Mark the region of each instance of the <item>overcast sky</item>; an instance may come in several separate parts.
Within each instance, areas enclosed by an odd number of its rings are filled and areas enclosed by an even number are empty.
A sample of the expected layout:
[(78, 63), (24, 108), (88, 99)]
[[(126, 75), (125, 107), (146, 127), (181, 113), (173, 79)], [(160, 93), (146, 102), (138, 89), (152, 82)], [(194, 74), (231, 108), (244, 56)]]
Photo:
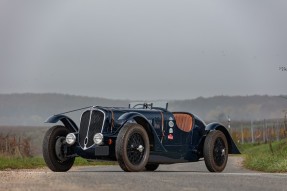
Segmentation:
[(287, 67), (287, 1), (273, 0), (234, 0), (211, 1), (197, 0), (178, 0), (110, 1), (103, 0), (77, 1), (71, 0), (63, 1), (22, 1), (0, 0), (0, 93), (17, 93), (28, 92), (41, 93), (50, 92), (119, 99), (187, 99), (201, 96), (208, 97), (218, 95), (241, 95), (268, 94), (272, 95), (287, 94), (287, 71), (280, 71), (279, 67)]

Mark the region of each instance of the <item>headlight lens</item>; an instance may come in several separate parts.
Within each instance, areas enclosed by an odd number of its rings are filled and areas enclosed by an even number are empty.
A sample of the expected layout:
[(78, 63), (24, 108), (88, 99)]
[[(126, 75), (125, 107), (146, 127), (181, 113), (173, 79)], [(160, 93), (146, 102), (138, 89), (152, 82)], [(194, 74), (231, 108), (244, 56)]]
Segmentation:
[(74, 133), (69, 133), (68, 135), (67, 133), (66, 139), (66, 143), (70, 145), (73, 145), (76, 141), (76, 137)]
[(99, 133), (96, 133), (93, 138), (94, 143), (97, 145), (101, 145), (103, 142), (103, 134)]

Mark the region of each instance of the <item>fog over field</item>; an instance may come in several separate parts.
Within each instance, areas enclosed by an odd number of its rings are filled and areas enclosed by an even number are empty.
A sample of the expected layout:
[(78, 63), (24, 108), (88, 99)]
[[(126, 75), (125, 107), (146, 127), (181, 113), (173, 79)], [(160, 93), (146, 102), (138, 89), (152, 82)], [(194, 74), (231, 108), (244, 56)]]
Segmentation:
[[(101, 98), (76, 96), (60, 94), (0, 94), (0, 125), (14, 125), (39, 126), (52, 125), (43, 123), (49, 116), (66, 111), (93, 105), (108, 106), (120, 106), (127, 107), (130, 100), (114, 100)], [(243, 121), (271, 119), (282, 119), (284, 116), (283, 110), (287, 108), (287, 100), (278, 96), (247, 96), (243, 97), (237, 96), (232, 97), (224, 96), (219, 96), (215, 97), (207, 98), (200, 97), (196, 99), (184, 100), (169, 100), (169, 109), (172, 111), (186, 111), (197, 115), (207, 121), (218, 121), (224, 123), (227, 121), (228, 115), (232, 121)], [(80, 116), (83, 111), (79, 111), (68, 115), (79, 124)]]

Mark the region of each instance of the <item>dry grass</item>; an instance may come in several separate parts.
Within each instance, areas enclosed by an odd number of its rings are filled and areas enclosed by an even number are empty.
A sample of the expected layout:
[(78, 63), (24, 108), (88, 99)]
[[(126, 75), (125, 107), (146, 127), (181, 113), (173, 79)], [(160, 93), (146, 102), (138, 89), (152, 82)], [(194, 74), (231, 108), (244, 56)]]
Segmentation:
[(10, 136), (9, 134), (6, 135), (0, 134), (0, 155), (10, 157), (19, 157), (21, 158), (26, 157), (30, 157), (32, 156), (31, 151), (31, 146), (30, 139), (28, 138), (23, 138), (14, 136)]

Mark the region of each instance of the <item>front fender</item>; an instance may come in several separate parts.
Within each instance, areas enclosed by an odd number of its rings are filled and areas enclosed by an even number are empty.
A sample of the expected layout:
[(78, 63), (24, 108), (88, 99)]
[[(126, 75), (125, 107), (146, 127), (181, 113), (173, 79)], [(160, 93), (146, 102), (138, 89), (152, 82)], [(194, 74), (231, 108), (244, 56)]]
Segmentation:
[(120, 129), (127, 123), (132, 120), (133, 120), (137, 123), (143, 126), (149, 135), (150, 139), (150, 143), (153, 143), (154, 149), (154, 151), (163, 152), (167, 152), (167, 151), (164, 147), (159, 139), (155, 130), (149, 120), (143, 115), (139, 113), (135, 112), (131, 112), (121, 115), (118, 119), (119, 123), (120, 121), (121, 127)]
[(46, 123), (58, 123), (56, 122), (61, 121), (64, 125), (66, 127), (71, 131), (74, 132), (78, 132), (79, 128), (78, 127), (73, 120), (68, 117), (64, 115), (58, 114), (59, 115), (54, 115), (49, 117), (45, 122)]
[(205, 129), (206, 131), (206, 135), (211, 131), (215, 130), (219, 130), (223, 132), (228, 142), (229, 147), (228, 151), (229, 149), (229, 154), (241, 154), (239, 150), (233, 140), (227, 129), (222, 125), (218, 123), (211, 123), (207, 125)]

